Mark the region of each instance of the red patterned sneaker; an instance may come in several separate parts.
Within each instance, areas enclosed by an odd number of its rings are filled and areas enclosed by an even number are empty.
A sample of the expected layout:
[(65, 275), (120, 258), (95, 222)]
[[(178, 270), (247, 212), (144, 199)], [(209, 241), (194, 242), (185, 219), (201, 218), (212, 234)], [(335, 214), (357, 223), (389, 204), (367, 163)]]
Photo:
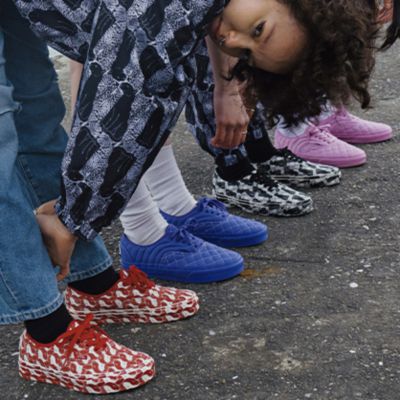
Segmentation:
[(133, 389), (146, 383), (154, 377), (154, 360), (146, 354), (131, 350), (113, 341), (100, 328), (91, 325), (92, 316), (88, 315), (84, 322), (72, 321), (66, 332), (49, 344), (42, 344), (35, 341), (26, 331), (21, 335), (19, 353), (19, 372), (22, 377), (28, 380), (48, 383), (62, 386), (66, 388), (85, 393), (101, 394), (112, 393)]
[(92, 295), (81, 292), (68, 286), (65, 295), (65, 304), (72, 317), (78, 320), (82, 320), (89, 314), (93, 314), (95, 322), (100, 324), (107, 323), (128, 323), (132, 322), (147, 323), (162, 323), (175, 321), (193, 316), (199, 310), (199, 303), (197, 295), (192, 291), (159, 286), (149, 279), (145, 273), (133, 266), (128, 271), (120, 270), (120, 279), (107, 291), (99, 295)]

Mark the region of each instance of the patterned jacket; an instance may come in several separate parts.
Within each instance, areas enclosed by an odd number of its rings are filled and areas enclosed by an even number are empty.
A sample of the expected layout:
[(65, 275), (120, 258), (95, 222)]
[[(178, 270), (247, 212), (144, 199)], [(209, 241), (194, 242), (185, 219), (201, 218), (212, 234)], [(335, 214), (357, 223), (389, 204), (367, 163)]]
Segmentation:
[(67, 56), (85, 64), (80, 93), (70, 138), (63, 162), (63, 191), (56, 208), (58, 214), (70, 231), (85, 239), (93, 239), (102, 228), (109, 225), (123, 210), (130, 198), (141, 176), (150, 165), (175, 124), (186, 102), (196, 78), (199, 65), (196, 59), (204, 50), (204, 39), (209, 24), (230, 0), (13, 0), (23, 16), (29, 20), (33, 30), (55, 48)]

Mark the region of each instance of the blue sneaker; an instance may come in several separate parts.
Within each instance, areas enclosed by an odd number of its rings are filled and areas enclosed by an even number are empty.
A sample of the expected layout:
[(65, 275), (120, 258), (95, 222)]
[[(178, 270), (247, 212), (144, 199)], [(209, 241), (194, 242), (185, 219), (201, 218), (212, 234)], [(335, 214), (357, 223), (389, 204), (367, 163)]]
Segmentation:
[(182, 229), (169, 225), (164, 236), (153, 244), (145, 246), (133, 244), (124, 234), (121, 239), (120, 247), (122, 266), (126, 269), (134, 265), (152, 277), (172, 281), (191, 283), (209, 283), (229, 279), (239, 274), (244, 269), (243, 258), (238, 253), (215, 246), (194, 236)]
[(184, 229), (193, 235), (218, 246), (229, 248), (232, 247), (244, 247), (258, 245), (265, 241), (268, 237), (268, 230), (267, 226), (259, 222), (230, 214), (222, 203), (217, 200), (206, 198), (201, 198), (194, 209), (185, 215), (177, 217), (164, 213), (162, 210), (161, 213), (168, 223)]

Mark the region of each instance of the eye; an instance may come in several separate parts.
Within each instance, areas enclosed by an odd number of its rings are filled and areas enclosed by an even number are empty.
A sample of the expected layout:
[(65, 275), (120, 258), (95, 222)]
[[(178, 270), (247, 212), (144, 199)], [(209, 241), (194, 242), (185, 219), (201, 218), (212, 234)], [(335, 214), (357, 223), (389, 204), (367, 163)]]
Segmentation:
[(261, 36), (264, 28), (265, 22), (264, 20), (263, 22), (262, 22), (256, 26), (253, 32), (253, 37), (255, 37), (256, 38)]

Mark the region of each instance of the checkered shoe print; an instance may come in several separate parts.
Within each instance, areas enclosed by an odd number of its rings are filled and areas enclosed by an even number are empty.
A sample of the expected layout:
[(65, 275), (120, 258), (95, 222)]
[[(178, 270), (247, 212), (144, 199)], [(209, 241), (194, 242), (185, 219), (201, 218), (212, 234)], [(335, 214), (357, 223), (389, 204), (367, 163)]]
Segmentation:
[(103, 394), (114, 393), (129, 390), (140, 386), (151, 380), (155, 375), (154, 360), (146, 354), (134, 351), (115, 342), (111, 339), (99, 328), (91, 325), (92, 316), (88, 316), (84, 322), (72, 321), (64, 334), (51, 343), (47, 344), (38, 343), (25, 331), (20, 338), (19, 363), (19, 372), (22, 378), (29, 380), (48, 383), (57, 385), (80, 392), (94, 394)]
[(246, 212), (273, 216), (291, 217), (304, 215), (310, 213), (313, 209), (313, 200), (307, 195), (275, 181), (262, 171), (256, 170), (251, 174), (237, 181), (225, 181), (215, 172), (213, 178), (213, 195), (219, 200), (229, 205), (237, 207)]
[(199, 301), (197, 295), (193, 291), (160, 286), (151, 281), (144, 272), (133, 266), (128, 270), (121, 270), (119, 280), (107, 291), (99, 295), (92, 295), (81, 292), (69, 286), (65, 293), (65, 304), (72, 317), (77, 320), (84, 320), (88, 314), (94, 315), (94, 322), (99, 324), (112, 323), (157, 323), (172, 322), (193, 316), (199, 309)]
[(273, 179), (282, 183), (292, 186), (306, 188), (311, 188), (333, 186), (340, 183), (341, 175), (339, 168), (331, 166), (309, 162), (295, 155), (289, 150), (286, 148), (278, 151), (270, 160), (258, 165), (259, 170), (268, 175)]

